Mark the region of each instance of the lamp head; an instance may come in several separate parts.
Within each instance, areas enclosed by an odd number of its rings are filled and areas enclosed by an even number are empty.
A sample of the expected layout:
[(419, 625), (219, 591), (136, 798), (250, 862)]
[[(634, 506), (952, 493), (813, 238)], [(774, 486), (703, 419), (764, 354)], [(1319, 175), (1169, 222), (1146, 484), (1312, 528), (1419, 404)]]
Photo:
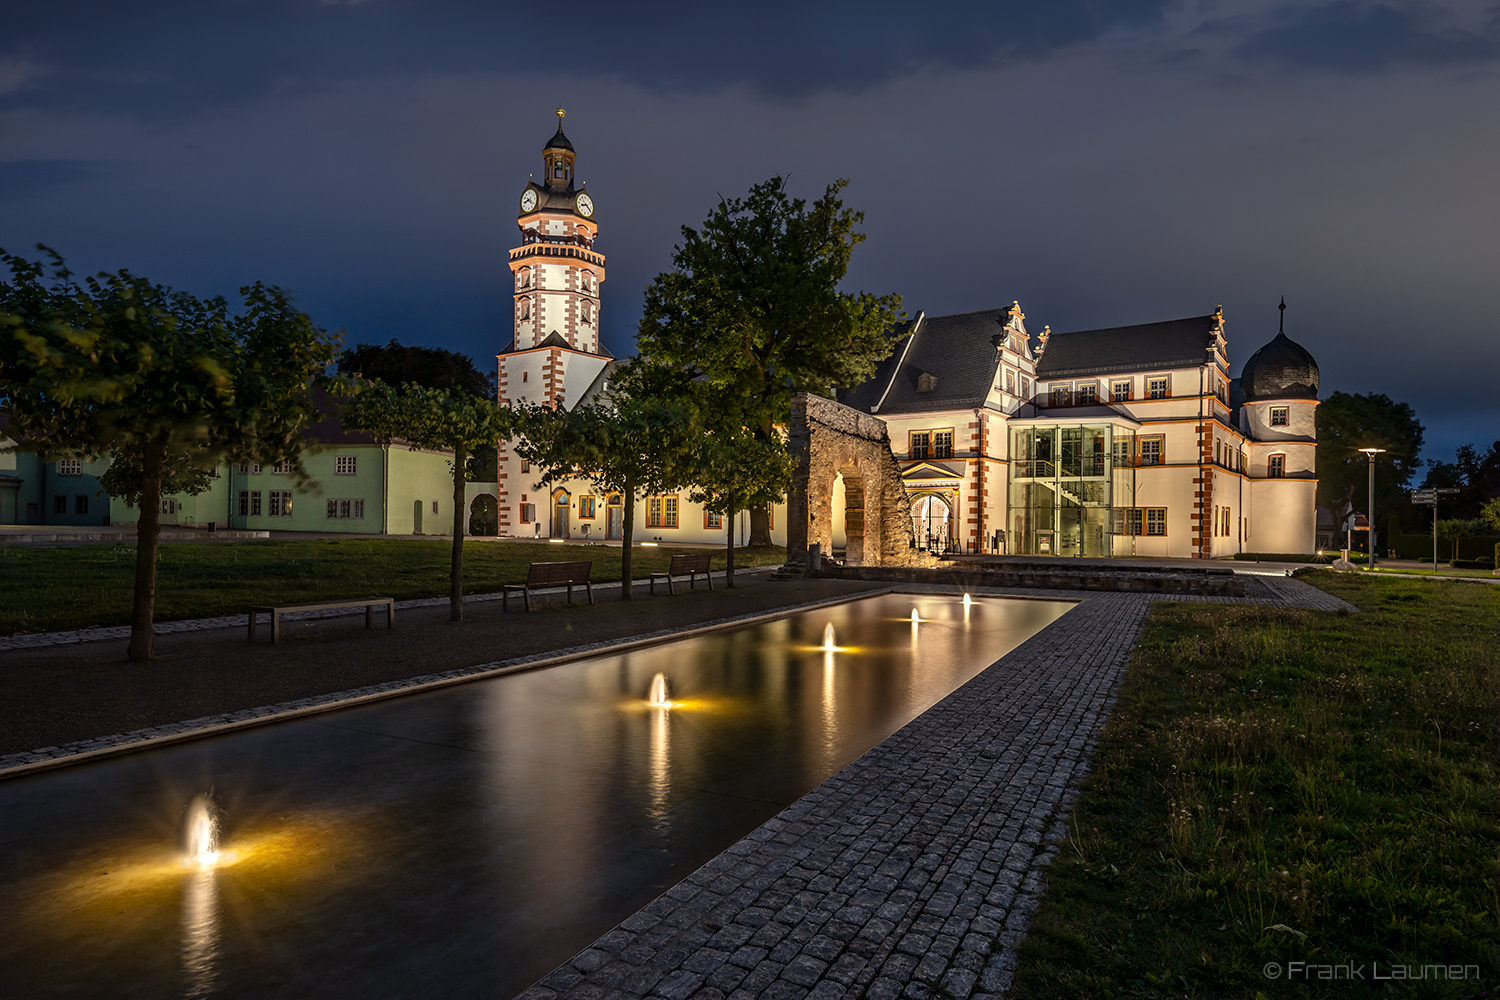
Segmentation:
[(1373, 458), (1375, 454), (1385, 453), (1387, 449), (1381, 448), (1375, 448), (1365, 448), (1357, 449), (1361, 452), (1364, 453)]

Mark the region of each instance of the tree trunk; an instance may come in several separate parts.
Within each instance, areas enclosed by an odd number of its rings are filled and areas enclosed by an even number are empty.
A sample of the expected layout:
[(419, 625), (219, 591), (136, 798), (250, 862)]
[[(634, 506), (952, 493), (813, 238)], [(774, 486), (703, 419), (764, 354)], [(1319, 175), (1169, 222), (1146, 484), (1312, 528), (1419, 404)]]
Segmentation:
[(465, 471), (466, 451), (461, 445), (454, 448), (454, 498), (453, 531), (450, 582), (450, 621), (457, 622), (463, 620), (463, 555), (465, 502)]
[(136, 565), (130, 639), (127, 652), (130, 660), (140, 662), (153, 659), (154, 631), (154, 604), (156, 577), (156, 562), (159, 539), (162, 475), (165, 447), (164, 436), (159, 436), (146, 442), (142, 456), (142, 475)]
[(732, 488), (729, 493), (728, 513), (725, 517), (727, 524), (726, 588), (732, 589), (736, 587), (734, 573), (734, 551), (735, 547), (734, 530), (734, 496)]
[(634, 500), (634, 484), (627, 479), (622, 495), (623, 508), (622, 515), (622, 538), (623, 546), (621, 568), (622, 577), (621, 586), (621, 600), (632, 600), (632, 555)]
[(752, 506), (750, 510), (750, 536), (747, 544), (754, 546), (762, 545), (768, 546), (773, 544), (770, 525), (770, 510), (764, 506)]

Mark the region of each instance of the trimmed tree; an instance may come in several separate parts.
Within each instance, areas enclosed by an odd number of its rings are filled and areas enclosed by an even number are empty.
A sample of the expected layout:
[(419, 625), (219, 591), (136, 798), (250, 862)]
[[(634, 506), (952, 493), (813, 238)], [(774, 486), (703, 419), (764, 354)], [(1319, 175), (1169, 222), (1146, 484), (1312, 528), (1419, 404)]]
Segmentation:
[(623, 504), (622, 599), (632, 600), (632, 552), (635, 504), (640, 496), (676, 490), (691, 481), (696, 469), (701, 433), (695, 409), (683, 401), (619, 395), (608, 404), (582, 404), (571, 411), (530, 405), (521, 408), (516, 454), (544, 470), (535, 488), (541, 489), (578, 476), (588, 479), (601, 494), (619, 493)]
[(450, 621), (463, 620), (463, 550), (467, 505), (465, 501), (466, 467), (472, 452), (511, 435), (515, 415), (492, 401), (462, 392), (408, 385), (399, 390), (379, 381), (361, 384), (344, 405), (344, 423), (349, 428), (367, 431), (385, 444), (398, 439), (420, 447), (453, 451), (453, 530), (450, 575)]
[(779, 435), (768, 440), (759, 439), (751, 428), (716, 429), (702, 436), (695, 456), (689, 499), (701, 503), (706, 511), (723, 516), (726, 523), (726, 586), (734, 588), (735, 515), (739, 510), (765, 508), (784, 500), (789, 487), (794, 463)]
[[(754, 186), (744, 199), (721, 200), (699, 231), (683, 226), (681, 243), (674, 249), (672, 270), (660, 274), (648, 288), (637, 342), (642, 361), (667, 373), (657, 384), (672, 394), (687, 393), (695, 383), (728, 409), (742, 415), (759, 442), (778, 441), (774, 427), (787, 419), (790, 393), (803, 391), (826, 395), (864, 381), (895, 346), (892, 331), (904, 317), (900, 296), (840, 291), (854, 247), (863, 241), (863, 213), (845, 209), (838, 195), (848, 182), (837, 179), (811, 207), (787, 194), (784, 177), (776, 177)], [(764, 507), (753, 507), (750, 544), (770, 544), (768, 513)]]
[(114, 465), (103, 479), (111, 496), (140, 505), (129, 657), (136, 662), (152, 658), (154, 602), (161, 501), (165, 491), (201, 489), (207, 476), (223, 461), (281, 462), (300, 485), (309, 481), (301, 462), (302, 430), (317, 418), (307, 391), (336, 357), (337, 338), (314, 325), (282, 290), (257, 283), (240, 289), (245, 309), (232, 315), (224, 298), (197, 299), (123, 270), (74, 283), (60, 256), (42, 246), (53, 262), (54, 282), (44, 284), (44, 265), (0, 251), (12, 277), (0, 281), (0, 407), (12, 415), (11, 434), (24, 450), (55, 456), (112, 457)]

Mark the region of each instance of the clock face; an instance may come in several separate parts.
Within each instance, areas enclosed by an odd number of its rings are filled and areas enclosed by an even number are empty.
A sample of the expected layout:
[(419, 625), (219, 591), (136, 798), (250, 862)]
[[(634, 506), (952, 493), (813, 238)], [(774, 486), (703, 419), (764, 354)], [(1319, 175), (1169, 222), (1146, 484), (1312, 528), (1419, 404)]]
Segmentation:
[(521, 207), (523, 212), (530, 212), (536, 208), (538, 200), (536, 190), (528, 188), (521, 197)]
[(591, 217), (594, 211), (594, 206), (590, 197), (585, 193), (578, 196), (576, 203), (578, 212), (585, 217)]

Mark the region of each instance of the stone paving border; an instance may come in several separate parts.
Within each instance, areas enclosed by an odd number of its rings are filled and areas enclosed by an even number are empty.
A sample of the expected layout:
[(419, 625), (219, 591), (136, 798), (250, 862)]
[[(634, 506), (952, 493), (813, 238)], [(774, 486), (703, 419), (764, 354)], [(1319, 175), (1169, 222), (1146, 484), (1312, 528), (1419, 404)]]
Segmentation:
[[(521, 1000), (794, 1000), (988, 998), (1003, 996), (1013, 981), (1019, 945), (1040, 899), (1046, 865), (1059, 853), (1071, 804), (1151, 604), (1160, 601), (1218, 602), (1349, 610), (1353, 607), (1298, 580), (1266, 578), (1272, 596), (1232, 598), (971, 588), (971, 594), (1077, 599), (1078, 605), (912, 722), (676, 885), (519, 996)], [(958, 588), (912, 586), (898, 591), (959, 593)]]
[[(611, 639), (528, 656), (487, 663), (264, 706), (156, 726), (49, 747), (0, 756), (0, 780), (111, 756), (225, 733), (516, 672), (547, 667), (586, 657), (633, 649), (889, 593), (891, 588), (877, 588), (775, 609), (712, 620), (689, 627), (658, 630), (629, 639)], [(434, 603), (447, 604), (446, 597)]]
[[(131, 629), (129, 625), (56, 632), (23, 634), (0, 638), (0, 652), (104, 641), (129, 639)], [(248, 628), (248, 610), (240, 614), (154, 623), (154, 632), (156, 636), (232, 628)], [(281, 617), (282, 623), (352, 616), (365, 613), (362, 606), (357, 608), (284, 613)], [(400, 600), (395, 605), (398, 610), (449, 605), (450, 597)], [(504, 600), (501, 592), (465, 595), (465, 604)], [(736, 574), (770, 574), (780, 566), (764, 566), (736, 570)], [(566, 587), (537, 589), (533, 593), (544, 597), (564, 595)], [(619, 581), (594, 584), (602, 590), (619, 590), (621, 585)], [(270, 623), (270, 614), (257, 616), (257, 623)], [(726, 577), (724, 571), (714, 571), (712, 575), (721, 581)], [(632, 581), (635, 586), (647, 586), (647, 578)]]

